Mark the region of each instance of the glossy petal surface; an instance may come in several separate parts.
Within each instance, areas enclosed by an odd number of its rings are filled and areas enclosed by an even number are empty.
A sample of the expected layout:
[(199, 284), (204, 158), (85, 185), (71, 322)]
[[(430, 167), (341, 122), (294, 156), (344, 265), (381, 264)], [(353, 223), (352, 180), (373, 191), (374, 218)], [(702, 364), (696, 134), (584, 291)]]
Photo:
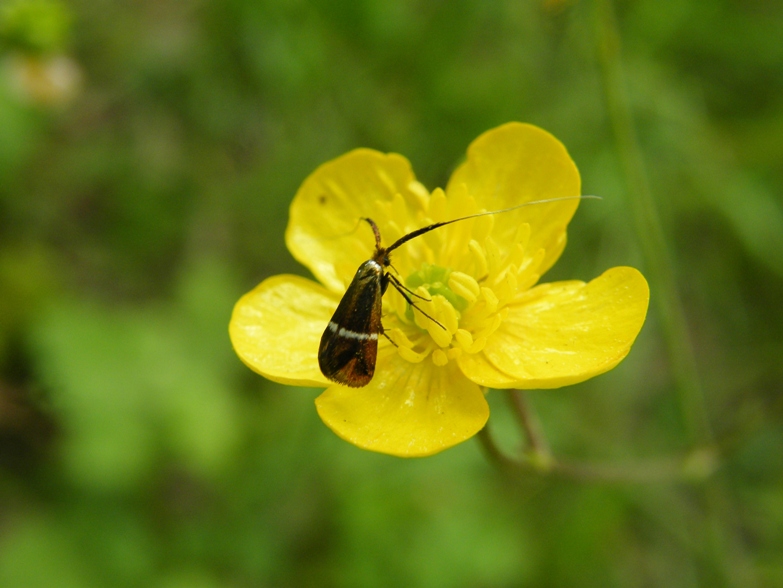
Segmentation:
[[(480, 206), (487, 210), (498, 210), (514, 206), (527, 201), (569, 196), (579, 196), (581, 192), (580, 176), (576, 167), (562, 144), (549, 133), (532, 125), (513, 122), (485, 132), (469, 146), (467, 159), (452, 175), (447, 190), (449, 197), (463, 185)], [(579, 205), (579, 199), (528, 206), (512, 212), (493, 216), (494, 225), (492, 236), (502, 249), (503, 245), (514, 242), (513, 238), (521, 224), (529, 222), (531, 229), (528, 251), (531, 256), (540, 248), (546, 251), (541, 267), (541, 274), (556, 261), (565, 245), (566, 226)]]
[[(342, 292), (360, 264), (370, 258), (374, 250), (375, 240), (369, 225), (359, 220), (364, 217), (372, 218), (380, 227), (387, 245), (397, 236), (386, 226), (391, 208), (416, 210), (422, 208), (429, 197), (427, 191), (417, 182), (407, 159), (397, 154), (385, 154), (368, 149), (357, 149), (322, 165), (305, 180), (292, 202), (286, 237), (287, 246), (296, 259), (311, 270), (318, 280), (333, 292)], [(406, 226), (413, 217), (404, 219)], [(395, 198), (400, 201), (395, 208)]]
[(555, 388), (583, 381), (613, 368), (627, 355), (645, 319), (649, 298), (648, 283), (637, 270), (627, 267), (616, 267), (588, 283), (573, 281), (541, 285), (520, 295), (509, 308), (509, 314), (488, 342), (482, 353), (462, 356), (458, 363), (467, 377), (480, 384), (497, 388)]
[(320, 338), (338, 302), (337, 298), (317, 283), (293, 275), (279, 275), (266, 280), (239, 300), (235, 306), (229, 326), (230, 337), (235, 351), (242, 361), (252, 369), (267, 378), (277, 382), (292, 385), (321, 387), (329, 384), (318, 368), (317, 355)]
[[(550, 134), (532, 125), (509, 123), (484, 133), (470, 145), (466, 161), (456, 169), (445, 191), (437, 188), (431, 194), (417, 181), (405, 157), (359, 148), (321, 166), (304, 181), (291, 206), (286, 242), (294, 257), (308, 267), (324, 286), (288, 275), (268, 280), (237, 303), (230, 329), (235, 349), (245, 363), (268, 378), (289, 384), (329, 386), (315, 402), (321, 419), (340, 437), (365, 449), (406, 457), (431, 455), (470, 438), (484, 426), (489, 414), (482, 387), (553, 388), (579, 382), (611, 369), (626, 356), (643, 323), (650, 294), (645, 279), (633, 268), (614, 268), (590, 283), (566, 282), (533, 287), (557, 259), (566, 245), (566, 227), (580, 203), (580, 175), (563, 145)], [(380, 339), (374, 377), (365, 387), (353, 388), (328, 383), (318, 370), (317, 351), (322, 332), (358, 267), (374, 255), (377, 243), (387, 248), (403, 236), (434, 223), (447, 223), (407, 240), (389, 252), (391, 276), (412, 290), (393, 284), (383, 297), (383, 327), (396, 346)], [(491, 215), (473, 216), (483, 211), (502, 211), (525, 203), (531, 205)], [(341, 317), (346, 324), (358, 317)], [(415, 311), (408, 303), (415, 296)]]
[(475, 435), (484, 425), (489, 415), (489, 409), (480, 387), (464, 377), (453, 361), (443, 368), (435, 368), (429, 360), (413, 364), (401, 358), (392, 346), (387, 345), (379, 350), (378, 367), (374, 378), (368, 386), (359, 389), (336, 385), (327, 389), (316, 401), (317, 410), (322, 420), (340, 437), (362, 448), (404, 457), (410, 457), (430, 455), (457, 444)]

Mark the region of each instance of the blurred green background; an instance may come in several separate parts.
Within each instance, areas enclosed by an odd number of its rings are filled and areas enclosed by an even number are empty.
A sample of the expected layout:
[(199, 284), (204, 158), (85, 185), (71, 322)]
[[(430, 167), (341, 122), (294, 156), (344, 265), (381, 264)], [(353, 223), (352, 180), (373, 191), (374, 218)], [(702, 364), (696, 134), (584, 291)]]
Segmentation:
[[(102, 587), (409, 586), (413, 587), (620, 586), (783, 586), (783, 4), (777, 0), (628, 0), (615, 4), (616, 29), (604, 1), (412, 0), (4, 0), (0, 2), (0, 587)], [(473, 137), (510, 119), (536, 123), (563, 140), (583, 174), (584, 193), (603, 195), (603, 202), (584, 202), (570, 228), (569, 247), (545, 280), (593, 278), (613, 265), (635, 265), (648, 275), (654, 292), (650, 316), (630, 356), (616, 370), (577, 387), (530, 394), (555, 453), (570, 459), (614, 463), (683, 455), (708, 438), (692, 439), (678, 396), (684, 381), (673, 368), (688, 345), (667, 332), (665, 298), (653, 266), (662, 263), (634, 209), (635, 182), (626, 165), (639, 147), (672, 260), (720, 466), (705, 482), (591, 483), (502, 474), (472, 440), (429, 459), (405, 460), (367, 453), (337, 439), (318, 419), (312, 402), (319, 390), (279, 387), (250, 372), (232, 353), (226, 328), (234, 301), (264, 278), (284, 271), (305, 274), (286, 251), (283, 238), (289, 202), (302, 180), (319, 164), (359, 145), (405, 154), (427, 187), (443, 186)], [(522, 442), (502, 394), (490, 393), (492, 431), (509, 452)], [(614, 135), (622, 126), (621, 87), (625, 87), (639, 138), (629, 146)], [(611, 50), (619, 33), (623, 63)]]

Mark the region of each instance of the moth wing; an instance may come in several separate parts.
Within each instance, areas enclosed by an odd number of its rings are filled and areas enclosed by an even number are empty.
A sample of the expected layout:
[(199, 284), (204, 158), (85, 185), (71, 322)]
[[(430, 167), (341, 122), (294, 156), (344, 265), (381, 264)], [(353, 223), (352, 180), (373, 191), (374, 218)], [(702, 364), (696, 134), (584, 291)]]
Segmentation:
[(382, 274), (360, 277), (361, 267), (340, 302), (321, 338), (318, 357), (320, 370), (327, 378), (338, 383), (352, 387), (362, 387), (370, 382), (374, 374), (377, 353), (378, 337), (382, 330), (381, 322), (382, 302)]

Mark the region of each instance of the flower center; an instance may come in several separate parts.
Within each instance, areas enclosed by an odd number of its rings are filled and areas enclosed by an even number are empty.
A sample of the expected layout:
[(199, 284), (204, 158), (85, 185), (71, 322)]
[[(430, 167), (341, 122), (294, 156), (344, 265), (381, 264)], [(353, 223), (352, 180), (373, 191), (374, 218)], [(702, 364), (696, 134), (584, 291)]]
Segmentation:
[(458, 357), (463, 353), (476, 353), (482, 350), (489, 336), (498, 328), (506, 314), (505, 310), (498, 307), (499, 301), (493, 289), (483, 287), (472, 277), (464, 273), (440, 266), (425, 263), (406, 278), (405, 284), (417, 296), (410, 296), (417, 309), (408, 304), (401, 295), (392, 297), (395, 313), (399, 319), (396, 328), (389, 329), (389, 335), (397, 346), (398, 353), (410, 362), (418, 363), (430, 355), (434, 364), (441, 366)]
[[(450, 269), (431, 264), (424, 263), (419, 270), (409, 275), (405, 281), (406, 286), (415, 292), (422, 286), (429, 293), (430, 297), (438, 295), (442, 296), (459, 312), (465, 311), (469, 304), (467, 300), (452, 290), (449, 286), (449, 279), (453, 271)], [(413, 309), (409, 305), (408, 310), (408, 318), (413, 320)]]
[[(418, 251), (404, 249), (395, 253), (400, 267), (418, 268), (404, 279), (405, 286), (416, 295), (407, 294), (415, 309), (401, 295), (384, 296), (384, 326), (399, 355), (410, 362), (418, 363), (430, 357), (435, 366), (442, 366), (466, 353), (471, 354), (480, 353), (508, 315), (508, 306), (518, 293), (531, 287), (538, 279), (540, 266), (545, 254), (545, 250), (527, 251), (531, 225), (524, 223), (500, 231), (503, 247), (493, 237), (494, 216), (485, 216), (453, 225), (440, 231), (433, 231), (422, 237)], [(451, 218), (473, 214), (480, 210), (464, 188), (454, 192)], [(433, 192), (430, 204), (431, 218), (419, 218), (418, 226), (430, 224), (438, 218), (444, 218), (446, 202), (444, 192), (438, 189)], [(434, 265), (433, 260), (444, 265)]]

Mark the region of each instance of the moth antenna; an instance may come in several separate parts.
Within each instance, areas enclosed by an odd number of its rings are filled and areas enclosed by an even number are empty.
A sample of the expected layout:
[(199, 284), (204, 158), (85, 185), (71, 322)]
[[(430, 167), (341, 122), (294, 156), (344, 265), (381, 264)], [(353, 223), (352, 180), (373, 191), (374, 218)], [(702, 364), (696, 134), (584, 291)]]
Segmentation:
[(432, 224), (413, 231), (405, 235), (396, 241), (385, 250), (387, 254), (407, 242), (417, 237), (443, 226), (470, 219), (485, 216), (508, 212), (531, 205), (578, 199), (601, 199), (601, 197), (593, 195), (582, 195), (576, 196), (559, 197), (530, 201), (511, 207), (503, 209), (478, 213), (442, 222)]
[(366, 221), (370, 226), (374, 234), (376, 243), (376, 252), (381, 251), (382, 247), (381, 246), (381, 237), (379, 229), (376, 224), (372, 219), (365, 217), (361, 217), (359, 221)]

